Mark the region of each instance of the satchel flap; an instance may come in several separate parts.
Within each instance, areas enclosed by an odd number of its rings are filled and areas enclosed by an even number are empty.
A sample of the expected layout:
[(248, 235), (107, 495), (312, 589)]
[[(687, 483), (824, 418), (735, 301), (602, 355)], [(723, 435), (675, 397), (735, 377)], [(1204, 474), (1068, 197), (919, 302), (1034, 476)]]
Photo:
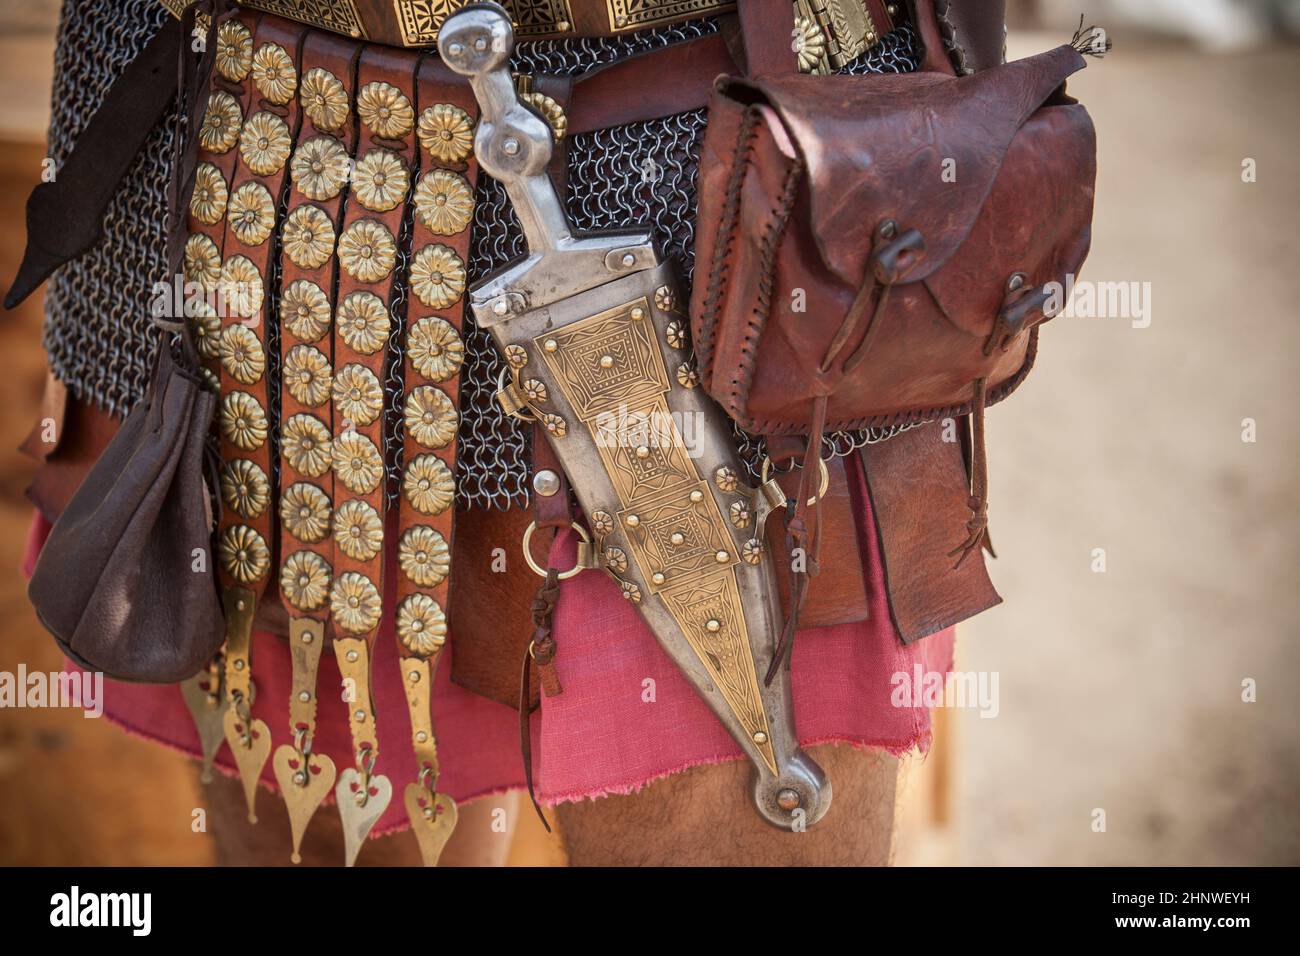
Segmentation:
[(719, 92), (734, 99), (773, 106), (807, 169), (813, 231), (825, 266), (850, 286), (860, 286), (866, 274), (874, 230), (883, 219), (894, 219), (901, 230), (919, 229), (926, 244), (925, 254), (907, 276), (909, 282), (926, 278), (948, 260), (970, 233), (1018, 129), (1086, 61), (1074, 48), (1066, 46), (961, 78), (932, 73), (839, 77), (797, 75), (722, 81)]

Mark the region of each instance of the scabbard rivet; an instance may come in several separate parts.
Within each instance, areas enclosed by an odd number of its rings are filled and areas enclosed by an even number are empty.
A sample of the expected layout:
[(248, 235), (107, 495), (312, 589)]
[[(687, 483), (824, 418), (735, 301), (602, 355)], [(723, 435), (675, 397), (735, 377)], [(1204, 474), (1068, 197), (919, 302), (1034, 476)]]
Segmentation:
[(556, 339), (553, 338), (549, 338), (544, 341), (543, 346), (544, 350), (548, 352), (555, 352), (558, 348), (558, 343)]
[(354, 650), (348, 652), (346, 656), (349, 662), (354, 662), (358, 660), (358, 652)]
[(711, 632), (715, 633), (721, 630), (721, 622), (716, 619), (709, 619), (706, 623), (706, 629)]
[(679, 531), (677, 532), (673, 532), (670, 536), (670, 542), (675, 546), (681, 546), (685, 541), (685, 535)]
[(640, 520), (638, 515), (634, 514), (630, 514), (625, 517), (625, 522), (628, 527), (635, 527), (639, 526)]
[(417, 742), (423, 743), (428, 740), (428, 736), (427, 732), (423, 731), (419, 731), (416, 735)]
[(364, 721), (366, 718), (366, 712), (363, 710), (359, 710), (354, 713), (354, 718), (358, 721)]
[(725, 550), (718, 550), (715, 554), (715, 560), (721, 564), (726, 563), (730, 558), (729, 552)]
[(768, 743), (768, 737), (766, 733), (762, 731), (757, 731), (751, 736), (755, 744), (762, 745)]
[(613, 367), (615, 363), (613, 356), (607, 354), (600, 357), (599, 364), (602, 369), (609, 369)]
[(307, 780), (305, 773), (300, 771), (295, 773), (293, 777), (294, 783), (301, 786), (306, 784)]
[(408, 678), (410, 682), (414, 683), (418, 683), (421, 678), (420, 672), (417, 670), (413, 670), (408, 673)]
[(787, 811), (792, 811), (800, 805), (800, 798), (798, 792), (790, 788), (784, 788), (777, 793), (777, 803), (780, 808)]
[(636, 307), (631, 310), (630, 315), (631, 319), (639, 321), (645, 318), (645, 310), (640, 307)]
[(240, 671), (244, 670), (245, 664), (244, 660), (240, 659), (236, 659), (234, 662), (234, 666), (235, 670)]
[(656, 572), (652, 574), (651, 581), (657, 585), (663, 584), (666, 579), (665, 575), (661, 572)]
[(703, 491), (695, 490), (689, 494), (690, 501), (694, 503), (700, 503), (704, 498)]
[(550, 497), (556, 494), (561, 486), (559, 476), (553, 471), (546, 468), (537, 472), (533, 479), (533, 487), (536, 493), (545, 497)]
[(299, 700), (302, 702), (310, 702), (311, 696), (309, 692), (305, 690), (299, 693)]
[(644, 460), (649, 458), (651, 453), (650, 448), (642, 444), (635, 449), (635, 456), (639, 459)]

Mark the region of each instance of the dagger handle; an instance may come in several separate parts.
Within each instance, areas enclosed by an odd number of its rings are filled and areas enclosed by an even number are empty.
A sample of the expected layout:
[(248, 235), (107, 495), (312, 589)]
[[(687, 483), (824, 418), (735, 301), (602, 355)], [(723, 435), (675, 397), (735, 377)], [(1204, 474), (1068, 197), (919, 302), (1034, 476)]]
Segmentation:
[(503, 183), (522, 226), (530, 252), (537, 253), (559, 248), (572, 234), (564, 208), (546, 170), (554, 149), (553, 134), (548, 124), (520, 101), (508, 64), (515, 40), (511, 21), (504, 9), (491, 2), (464, 8), (446, 20), (439, 31), (438, 50), (448, 68), (469, 78), (481, 111), (475, 139), (475, 156), (481, 168)]

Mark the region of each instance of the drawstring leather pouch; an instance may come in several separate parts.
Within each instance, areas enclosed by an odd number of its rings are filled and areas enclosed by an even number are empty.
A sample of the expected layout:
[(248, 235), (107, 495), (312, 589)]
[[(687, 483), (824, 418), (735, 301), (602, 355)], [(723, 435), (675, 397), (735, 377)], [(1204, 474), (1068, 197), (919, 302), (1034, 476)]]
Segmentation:
[[(43, 625), (53, 634), (61, 649), (77, 664), (119, 680), (170, 684), (190, 677), (205, 666), (223, 642), (224, 629), (211, 553), (212, 511), (210, 489), (215, 488), (215, 460), (207, 440), (218, 398), (204, 382), (193, 337), (183, 317), (154, 317), (161, 333), (147, 394), (127, 418), (54, 525), (42, 550), (29, 585), (29, 596)], [(195, 129), (202, 118), (196, 94), (212, 61), (208, 53), (196, 64), (187, 46), (197, 10), (191, 6), (179, 26), (162, 34), (165, 51), (151, 51), (179, 63), (177, 85)], [(193, 162), (177, 129), (170, 227), (184, 232), (184, 178), (192, 176)], [(182, 247), (172, 236), (171, 273), (179, 272)], [(93, 153), (98, 140), (78, 144), (74, 154)], [(74, 209), (80, 204), (75, 189), (60, 204)], [(105, 108), (131, 99), (111, 94)], [(112, 129), (112, 116), (97, 120), (100, 129)], [(169, 332), (179, 334), (179, 348), (174, 356)], [(205, 49), (212, 51), (216, 16)], [(88, 234), (99, 226), (91, 222), (80, 230)]]

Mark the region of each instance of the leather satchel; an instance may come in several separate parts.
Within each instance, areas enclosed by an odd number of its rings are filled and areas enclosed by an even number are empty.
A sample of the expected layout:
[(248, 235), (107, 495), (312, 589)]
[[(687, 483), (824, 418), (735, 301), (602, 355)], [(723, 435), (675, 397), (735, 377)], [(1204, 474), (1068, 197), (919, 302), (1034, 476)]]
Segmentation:
[[(808, 76), (797, 74), (789, 44), (789, 3), (757, 1), (740, 6), (749, 75), (718, 79), (711, 101), (701, 163), (692, 328), (702, 383), (731, 416), (752, 432), (767, 435), (813, 435), (823, 430), (916, 423), (967, 414), (1010, 395), (1033, 366), (1039, 324), (1050, 317), (1048, 284), (1077, 273), (1089, 249), (1095, 173), (1095, 134), (1086, 109), (1065, 93), (1065, 79), (1086, 64), (1074, 45), (958, 78), (942, 50), (930, 0), (917, 0), (916, 23), (927, 52), (923, 68), (916, 73), (878, 76)], [(1075, 41), (1086, 50), (1090, 36)]]

